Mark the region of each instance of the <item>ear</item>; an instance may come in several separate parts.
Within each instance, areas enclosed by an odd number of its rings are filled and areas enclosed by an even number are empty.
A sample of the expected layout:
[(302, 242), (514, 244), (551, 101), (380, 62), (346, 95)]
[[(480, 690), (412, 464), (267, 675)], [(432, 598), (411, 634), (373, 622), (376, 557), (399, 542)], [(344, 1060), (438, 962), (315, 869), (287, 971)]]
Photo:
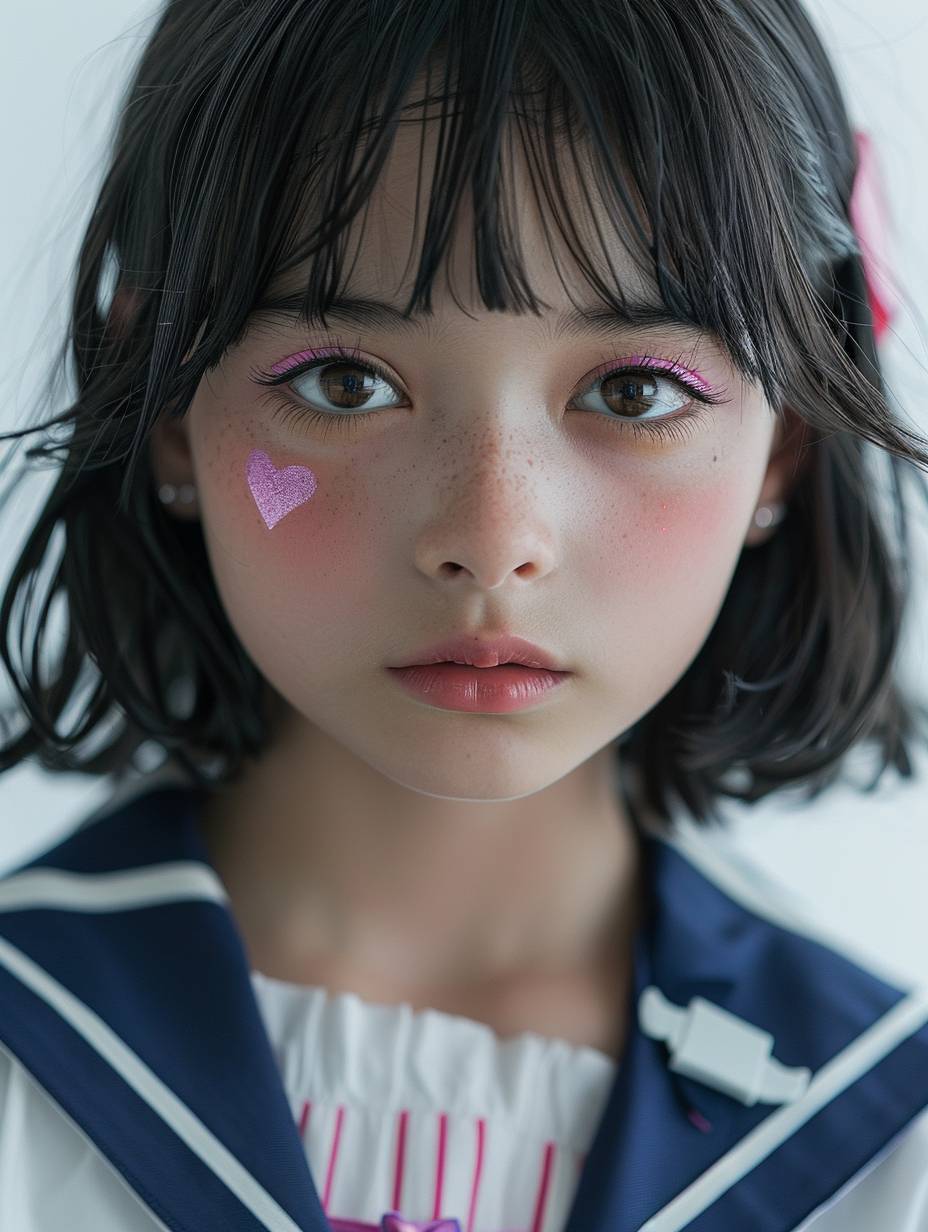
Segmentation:
[(195, 520), (199, 515), (192, 453), (189, 437), (189, 414), (177, 419), (163, 412), (151, 430), (148, 443), (154, 487), (169, 514), (183, 520)]
[(127, 332), (131, 329), (135, 315), (140, 303), (140, 296), (131, 288), (123, 285), (116, 288), (113, 294), (107, 314), (106, 331), (112, 334), (122, 334)]
[[(785, 405), (782, 416), (778, 417), (773, 438), (769, 460), (763, 483), (755, 507), (779, 504), (788, 505), (794, 490), (811, 461), (812, 453), (809, 447), (813, 437), (812, 428), (790, 407)], [(745, 546), (755, 546), (764, 542), (777, 532), (777, 525), (762, 529), (753, 522), (745, 538)]]
[[(154, 486), (170, 515), (185, 520), (194, 520), (198, 515), (198, 505), (196, 500), (193, 462), (189, 439), (189, 423), (186, 415), (180, 419), (171, 417), (163, 410), (151, 432), (148, 444)], [(118, 287), (114, 293), (107, 316), (107, 329), (119, 334), (130, 329), (140, 297), (129, 287)]]

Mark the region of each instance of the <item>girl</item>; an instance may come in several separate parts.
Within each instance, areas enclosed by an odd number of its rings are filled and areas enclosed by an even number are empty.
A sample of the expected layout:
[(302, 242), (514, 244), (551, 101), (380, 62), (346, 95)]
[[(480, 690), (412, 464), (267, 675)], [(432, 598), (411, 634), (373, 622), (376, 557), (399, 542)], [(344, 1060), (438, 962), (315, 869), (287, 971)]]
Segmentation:
[[(793, 784), (820, 795), (863, 741), (906, 777), (926, 717), (893, 674), (908, 585), (903, 475), (923, 489), (928, 444), (904, 426), (884, 387), (851, 197), (862, 166), (837, 81), (797, 0), (358, 0), (171, 0), (163, 10), (124, 98), (109, 165), (80, 253), (68, 347), (77, 367), (77, 401), (39, 427), (61, 474), (15, 565), (0, 612), (4, 660), (20, 702), (6, 719), (1, 763), (110, 776), (114, 795), (64, 840), (0, 882), (0, 1226), (22, 1232), (364, 1232), (734, 1232), (928, 1227), (928, 997), (853, 959), (719, 842), (676, 831), (684, 816), (720, 832), (722, 797), (753, 802)], [(68, 617), (60, 657), (38, 666), (55, 597)], [(872, 465), (887, 461), (894, 520), (879, 516)], [(16, 622), (49, 556), (44, 601)]]

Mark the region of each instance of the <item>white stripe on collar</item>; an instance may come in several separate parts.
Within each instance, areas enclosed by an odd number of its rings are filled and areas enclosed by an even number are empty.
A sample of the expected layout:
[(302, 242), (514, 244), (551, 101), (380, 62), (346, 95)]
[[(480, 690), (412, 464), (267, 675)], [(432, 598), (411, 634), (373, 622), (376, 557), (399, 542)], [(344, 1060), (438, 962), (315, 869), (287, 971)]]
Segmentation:
[(127, 870), (90, 874), (47, 868), (32, 869), (0, 879), (0, 911), (40, 908), (75, 910), (90, 912), (124, 910), (173, 901), (208, 900), (227, 905), (229, 897), (215, 871), (196, 861), (175, 861)]

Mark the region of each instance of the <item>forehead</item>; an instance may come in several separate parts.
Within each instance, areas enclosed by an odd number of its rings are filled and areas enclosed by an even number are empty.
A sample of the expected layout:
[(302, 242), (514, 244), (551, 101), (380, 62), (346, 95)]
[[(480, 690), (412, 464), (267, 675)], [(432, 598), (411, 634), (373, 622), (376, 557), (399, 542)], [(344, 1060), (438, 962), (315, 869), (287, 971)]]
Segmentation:
[[(580, 181), (584, 171), (572, 169), (572, 159), (565, 153), (560, 158), (560, 175), (565, 201), (552, 205), (538, 198), (539, 182), (532, 179), (528, 158), (510, 123), (501, 163), (500, 206), (512, 229), (505, 239), (521, 257), (533, 292), (545, 302), (560, 302), (567, 288), (576, 300), (589, 299), (589, 282), (582, 274), (562, 232), (574, 229), (584, 259), (595, 263), (603, 279), (617, 276), (624, 289), (642, 296), (648, 288), (624, 244), (619, 239), (605, 207), (592, 188), (590, 175), (585, 179), (589, 201), (585, 205)], [(382, 266), (384, 274), (392, 276), (412, 267), (420, 247), (433, 169), (438, 126), (434, 120), (426, 123), (417, 134), (412, 126), (401, 126), (369, 205), (371, 229), (361, 240), (361, 263), (372, 269)], [(447, 220), (452, 238), (445, 255), (445, 271), (466, 302), (475, 307), (478, 302), (475, 257), (475, 223), (473, 195), (470, 184), (463, 189), (453, 219)], [(588, 217), (591, 212), (603, 239), (598, 239)]]
[[(539, 152), (544, 139), (536, 119), (511, 106), (501, 126), (498, 156), (482, 152), (473, 169), (481, 180), (497, 177), (498, 196), (480, 192), (482, 200), (475, 203), (473, 177), (462, 181), (457, 191), (448, 191), (447, 175), (456, 170), (453, 156), (438, 170), (445, 181), (435, 183), (441, 141), (447, 141), (435, 101), (421, 102), (427, 91), (414, 86), (401, 112), (387, 153), (367, 200), (338, 240), (344, 247), (338, 292), (406, 305), (414, 285), (426, 240), (440, 236), (446, 240), (432, 279), (430, 297), (435, 315), (462, 310), (472, 315), (488, 312), (475, 231), (492, 235), (498, 228), (498, 255), (511, 258), (522, 272), (522, 294), (537, 298), (542, 314), (572, 305), (589, 305), (603, 298), (594, 292), (589, 271), (614, 293), (657, 306), (662, 303), (653, 275), (634, 258), (619, 232), (615, 208), (607, 206), (597, 188), (596, 170), (589, 145), (563, 133)], [(309, 262), (274, 279), (272, 293), (304, 289)], [(649, 228), (633, 182), (625, 176), (624, 183), (646, 237)], [(355, 173), (366, 150), (363, 136), (350, 163)]]

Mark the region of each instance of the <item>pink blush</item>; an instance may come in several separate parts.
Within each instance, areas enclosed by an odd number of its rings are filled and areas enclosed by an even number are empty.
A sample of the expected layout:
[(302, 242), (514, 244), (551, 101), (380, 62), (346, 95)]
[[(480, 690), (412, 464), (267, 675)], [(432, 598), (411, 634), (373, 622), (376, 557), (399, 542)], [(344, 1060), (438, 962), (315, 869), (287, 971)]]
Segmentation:
[(669, 560), (680, 559), (692, 567), (716, 558), (719, 550), (730, 551), (732, 529), (737, 520), (734, 509), (736, 502), (728, 490), (721, 488), (717, 491), (682, 493), (670, 499), (659, 499), (653, 504), (649, 518), (651, 533), (648, 542), (651, 548), (660, 545), (662, 558)]
[(313, 495), (317, 486), (316, 476), (309, 468), (301, 465), (291, 465), (278, 469), (265, 451), (253, 449), (247, 459), (245, 469), (246, 479), (256, 505), (269, 530), (289, 513), (308, 501)]

